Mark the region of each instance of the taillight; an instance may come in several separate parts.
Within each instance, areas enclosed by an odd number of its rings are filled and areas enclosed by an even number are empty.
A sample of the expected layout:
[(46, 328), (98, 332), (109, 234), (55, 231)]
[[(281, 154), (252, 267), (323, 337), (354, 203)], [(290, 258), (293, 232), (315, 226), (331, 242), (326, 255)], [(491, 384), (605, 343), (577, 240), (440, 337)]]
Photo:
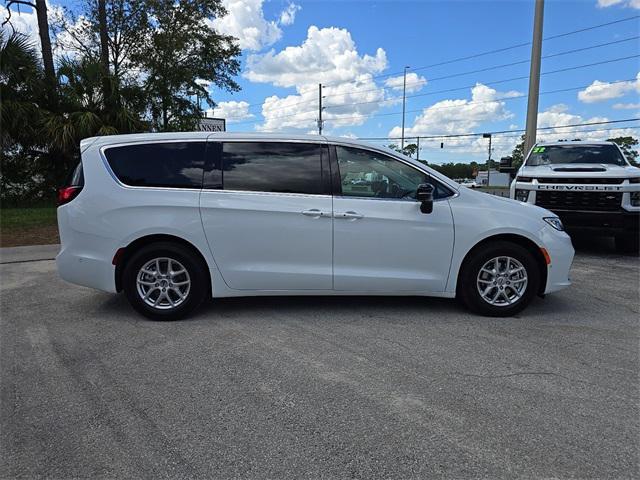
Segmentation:
[(58, 206), (60, 206), (70, 202), (81, 192), (82, 188), (81, 186), (71, 186), (67, 187), (62, 187), (58, 189), (58, 196), (57, 198), (58, 202)]

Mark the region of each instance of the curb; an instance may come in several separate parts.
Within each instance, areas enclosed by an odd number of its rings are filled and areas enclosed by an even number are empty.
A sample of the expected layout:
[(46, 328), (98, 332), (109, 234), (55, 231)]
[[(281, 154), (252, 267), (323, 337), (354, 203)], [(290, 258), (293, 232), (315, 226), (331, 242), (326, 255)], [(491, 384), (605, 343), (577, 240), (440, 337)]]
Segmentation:
[(54, 260), (60, 249), (60, 245), (56, 244), (52, 245), (38, 245), (32, 246), (10, 247), (0, 248), (0, 264), (8, 264), (29, 262), (38, 261)]

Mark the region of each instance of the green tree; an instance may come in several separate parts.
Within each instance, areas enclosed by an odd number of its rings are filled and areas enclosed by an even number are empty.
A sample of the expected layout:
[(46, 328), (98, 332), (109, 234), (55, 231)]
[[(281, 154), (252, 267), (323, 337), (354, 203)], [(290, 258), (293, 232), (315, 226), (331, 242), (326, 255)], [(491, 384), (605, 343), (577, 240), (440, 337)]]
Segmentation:
[(636, 147), (639, 142), (636, 138), (629, 136), (621, 137), (610, 138), (607, 140), (615, 143), (619, 145), (624, 154), (631, 164), (635, 166), (639, 166), (637, 158), (638, 159), (639, 154)]
[(11, 23), (12, 6), (16, 5), (18, 6), (23, 5), (33, 8), (36, 13), (43, 65), (44, 79), (43, 87), (45, 88), (48, 95), (48, 101), (55, 104), (56, 86), (55, 71), (53, 54), (51, 42), (47, 4), (45, 0), (35, 0), (31, 1), (25, 0), (6, 0), (5, 2), (8, 13), (8, 17), (4, 19), (2, 25)]
[(193, 97), (204, 100), (209, 107), (214, 107), (215, 103), (206, 85), (211, 84), (229, 91), (236, 91), (240, 88), (233, 78), (239, 73), (240, 64), (238, 58), (240, 51), (234, 37), (219, 34), (208, 25), (207, 20), (227, 13), (219, 0), (192, 0), (188, 2), (176, 2), (172, 0), (146, 0), (147, 14), (152, 20), (147, 39), (136, 51), (132, 57), (134, 63), (140, 66), (145, 74), (144, 89), (148, 94), (149, 109), (153, 128), (162, 131), (192, 129), (201, 115), (200, 102), (194, 102)]
[(520, 168), (524, 161), (524, 151), (525, 135), (523, 134), (520, 138), (520, 142), (515, 146), (511, 154), (512, 160), (512, 165), (514, 169), (514, 172)]
[(396, 144), (392, 144), (388, 145), (388, 149), (389, 148), (403, 154), (413, 158), (416, 154), (418, 150), (417, 144), (408, 144), (404, 146), (404, 149), (402, 149)]
[(3, 199), (20, 198), (27, 200), (40, 197), (47, 188), (37, 161), (43, 146), (40, 142), (39, 128), (42, 105), (46, 103), (44, 74), (39, 54), (34, 46), (30, 44), (26, 36), (19, 33), (9, 33), (8, 29), (3, 28), (0, 32), (0, 114), (0, 187)]

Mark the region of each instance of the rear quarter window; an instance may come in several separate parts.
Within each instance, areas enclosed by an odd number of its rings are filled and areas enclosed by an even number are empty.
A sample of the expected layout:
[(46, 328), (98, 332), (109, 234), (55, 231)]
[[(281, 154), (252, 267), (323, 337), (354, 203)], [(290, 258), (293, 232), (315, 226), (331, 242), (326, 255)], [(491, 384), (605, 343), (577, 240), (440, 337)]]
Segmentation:
[(65, 182), (65, 186), (80, 186), (80, 187), (84, 186), (84, 178), (82, 162), (79, 162), (75, 168), (69, 173)]
[(128, 145), (107, 148), (104, 153), (107, 161), (115, 176), (125, 185), (147, 187), (186, 188), (200, 188), (202, 184), (202, 177), (206, 142), (168, 142), (164, 143), (155, 143)]

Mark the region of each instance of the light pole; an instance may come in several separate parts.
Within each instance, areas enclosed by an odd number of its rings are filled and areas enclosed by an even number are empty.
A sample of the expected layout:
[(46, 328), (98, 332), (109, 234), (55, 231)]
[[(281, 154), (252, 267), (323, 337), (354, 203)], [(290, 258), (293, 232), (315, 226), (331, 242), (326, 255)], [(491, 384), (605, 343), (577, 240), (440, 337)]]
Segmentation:
[(542, 42), (544, 7), (544, 0), (536, 0), (535, 5), (535, 11), (533, 35), (530, 69), (528, 99), (525, 140), (524, 149), (525, 158), (534, 145), (536, 141), (537, 118), (539, 93)]
[(405, 65), (403, 76), (403, 89), (402, 112), (402, 123), (401, 146), (401, 150), (405, 149), (404, 148), (405, 121), (405, 115), (406, 93), (406, 77), (407, 71), (410, 67)]
[(483, 133), (483, 138), (488, 138), (489, 140), (488, 153), (487, 168), (487, 187), (491, 186), (490, 185), (490, 181), (491, 159), (491, 154), (492, 134), (490, 133), (485, 133), (484, 135)]
[(323, 84), (319, 83), (319, 94), (318, 99), (319, 103), (318, 118), (317, 122), (318, 130), (318, 135), (322, 135), (323, 124), (322, 115), (323, 110), (322, 101), (323, 96), (322, 93), (322, 85)]

